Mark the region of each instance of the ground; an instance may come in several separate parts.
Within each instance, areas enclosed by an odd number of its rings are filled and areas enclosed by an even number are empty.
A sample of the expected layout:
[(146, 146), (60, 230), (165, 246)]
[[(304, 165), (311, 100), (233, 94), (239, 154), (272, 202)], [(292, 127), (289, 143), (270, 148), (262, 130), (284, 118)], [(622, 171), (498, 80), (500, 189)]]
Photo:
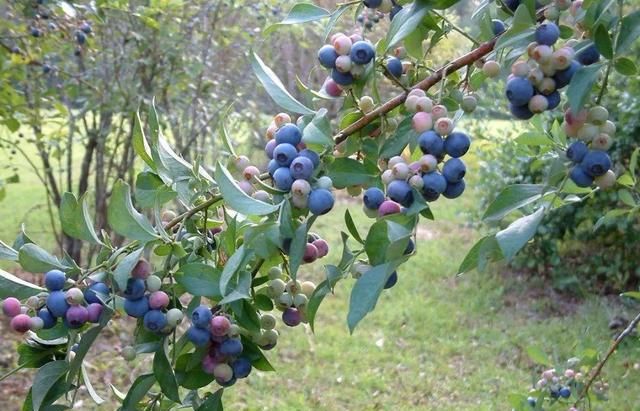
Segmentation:
[[(532, 362), (527, 353), (528, 347), (538, 347), (559, 364), (590, 347), (604, 353), (610, 343), (612, 335), (607, 323), (616, 315), (628, 315), (616, 297), (589, 297), (579, 300), (550, 291), (543, 281), (532, 282), (502, 266), (493, 266), (486, 272), (456, 276), (458, 265), (479, 234), (461, 213), (475, 206), (475, 195), (471, 189), (460, 201), (440, 200), (433, 206), (437, 222), (423, 221), (418, 234), (418, 255), (399, 270), (399, 282), (394, 288), (383, 293), (374, 312), (350, 336), (346, 324), (349, 291), (354, 280), (348, 279), (338, 284), (335, 294), (324, 301), (317, 318), (315, 335), (306, 327), (288, 328), (278, 325), (281, 337), (276, 348), (267, 354), (277, 373), (254, 372), (250, 377), (225, 392), (224, 401), (228, 410), (509, 410), (508, 397), (514, 393), (526, 394), (540, 368)], [(78, 397), (77, 410), (114, 410), (116, 399), (108, 384), (124, 392), (137, 375), (150, 370), (150, 357), (128, 364), (118, 357), (118, 347), (129, 342), (132, 321), (123, 317), (107, 330), (89, 355), (87, 366), (95, 388), (108, 402), (101, 407), (95, 407), (84, 390)], [(620, 349), (603, 373), (610, 384), (610, 401), (593, 409), (624, 411), (640, 409), (640, 399), (638, 395), (640, 344), (633, 340)], [(26, 173), (22, 184), (9, 186), (6, 199), (0, 205), (0, 217), (12, 223), (0, 229), (0, 238), (10, 243), (22, 220), (37, 240), (44, 239), (48, 232), (46, 215), (40, 211), (25, 213), (31, 207), (41, 207), (42, 198), (35, 188), (38, 183)], [(321, 262), (335, 262), (340, 254), (337, 227), (342, 226), (343, 211), (349, 207), (363, 233), (370, 222), (363, 214), (357, 201), (341, 201), (335, 212), (317, 220), (315, 229), (333, 245), (330, 255)], [(22, 371), (0, 382), (2, 410), (19, 410), (33, 375), (33, 371)], [(15, 348), (20, 338), (9, 332), (5, 319), (0, 322), (1, 341), (0, 375), (16, 366)], [(322, 280), (321, 263), (302, 268), (300, 276), (305, 279)]]

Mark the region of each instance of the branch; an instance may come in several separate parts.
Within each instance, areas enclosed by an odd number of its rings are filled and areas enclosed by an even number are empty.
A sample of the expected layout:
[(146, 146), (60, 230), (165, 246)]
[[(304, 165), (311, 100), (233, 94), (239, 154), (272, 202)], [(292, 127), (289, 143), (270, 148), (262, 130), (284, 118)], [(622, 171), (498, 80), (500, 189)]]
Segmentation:
[(604, 366), (615, 351), (624, 338), (630, 335), (634, 329), (640, 322), (640, 312), (628, 325), (617, 337), (612, 344), (604, 358), (599, 362), (595, 370), (591, 376), (585, 384), (583, 389), (574, 404), (574, 407), (577, 407), (578, 403), (586, 396), (592, 384), (601, 372)]

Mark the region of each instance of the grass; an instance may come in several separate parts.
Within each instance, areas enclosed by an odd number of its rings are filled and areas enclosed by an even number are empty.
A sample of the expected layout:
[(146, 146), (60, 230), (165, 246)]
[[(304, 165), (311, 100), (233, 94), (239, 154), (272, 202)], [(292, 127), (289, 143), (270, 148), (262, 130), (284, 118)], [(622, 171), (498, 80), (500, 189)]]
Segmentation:
[[(325, 300), (317, 317), (315, 335), (306, 327), (288, 328), (278, 325), (281, 335), (277, 347), (267, 354), (277, 373), (254, 372), (250, 377), (225, 392), (224, 401), (228, 410), (509, 410), (508, 396), (513, 393), (526, 394), (540, 368), (532, 363), (526, 352), (529, 346), (539, 347), (561, 364), (584, 349), (592, 347), (603, 353), (612, 339), (607, 322), (622, 309), (605, 298), (591, 297), (577, 304), (571, 304), (548, 293), (529, 293), (532, 284), (522, 282), (515, 276), (501, 274), (502, 267), (493, 267), (491, 272), (456, 276), (457, 265), (480, 234), (468, 228), (462, 213), (476, 206), (476, 197), (471, 189), (458, 201), (440, 200), (433, 206), (437, 222), (423, 221), (418, 232), (418, 254), (399, 271), (399, 282), (394, 288), (383, 293), (375, 309), (350, 336), (346, 326), (349, 292), (354, 280), (348, 279), (338, 283), (335, 294)], [(109, 402), (96, 408), (83, 390), (77, 409), (116, 409), (116, 400), (108, 386), (110, 382), (124, 392), (136, 376), (151, 369), (148, 357), (129, 366), (117, 356), (118, 345), (129, 343), (133, 321), (121, 318), (101, 337), (89, 356), (88, 366), (96, 389)], [(6, 198), (0, 206), (0, 217), (8, 223), (0, 227), (0, 238), (12, 240), (22, 221), (27, 222), (27, 231), (43, 244), (54, 246), (45, 239), (50, 230), (42, 205), (43, 190), (31, 173), (23, 173), (21, 183), (9, 187)], [(619, 410), (640, 410), (640, 400), (635, 393), (640, 382), (640, 373), (632, 363), (640, 354), (638, 341), (623, 345), (605, 369), (611, 400), (596, 409)], [(371, 222), (365, 219), (358, 202), (342, 202), (331, 214), (318, 220), (314, 228), (334, 246), (323, 263), (337, 262), (339, 256), (339, 229), (345, 209), (349, 208), (363, 233)], [(1, 383), (0, 387), (7, 409), (17, 409), (34, 372), (26, 371)], [(4, 338), (4, 357), (0, 358), (0, 374), (16, 364), (15, 348), (18, 338)], [(317, 263), (302, 269), (300, 275), (304, 279), (322, 280), (321, 264)], [(6, 330), (6, 322), (0, 328)]]

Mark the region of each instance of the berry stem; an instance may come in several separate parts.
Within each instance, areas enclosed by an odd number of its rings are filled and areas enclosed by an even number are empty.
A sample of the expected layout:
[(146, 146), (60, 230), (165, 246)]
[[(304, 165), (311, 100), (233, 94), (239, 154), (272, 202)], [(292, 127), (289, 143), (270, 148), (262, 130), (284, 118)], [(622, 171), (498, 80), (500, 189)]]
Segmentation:
[(477, 46), (481, 43), (480, 42), (468, 34), (454, 23), (448, 19), (442, 14), (439, 13), (434, 10), (430, 12), (439, 17), (447, 23), (451, 28), (453, 30), (457, 32), (470, 41), (475, 45), (473, 46)]

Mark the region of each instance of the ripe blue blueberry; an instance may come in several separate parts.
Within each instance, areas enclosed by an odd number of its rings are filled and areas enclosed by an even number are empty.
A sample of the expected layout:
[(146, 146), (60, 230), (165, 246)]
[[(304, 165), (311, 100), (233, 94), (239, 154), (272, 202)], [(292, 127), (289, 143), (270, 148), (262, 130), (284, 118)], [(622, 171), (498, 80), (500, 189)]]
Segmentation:
[(447, 184), (447, 188), (445, 190), (442, 194), (445, 198), (452, 199), (459, 197), (464, 191), (466, 186), (465, 181), (461, 180), (455, 183), (449, 183)]
[(573, 167), (571, 171), (569, 176), (572, 181), (579, 187), (590, 187), (593, 183), (593, 178), (583, 170), (583, 168), (578, 165)]
[(220, 353), (226, 356), (230, 356), (234, 357), (240, 355), (243, 350), (243, 345), (239, 339), (235, 339), (229, 338), (222, 342), (219, 349)]
[(276, 143), (279, 144), (287, 143), (296, 146), (301, 142), (302, 134), (299, 128), (295, 125), (291, 123), (287, 123), (282, 126), (276, 131), (275, 136)]
[(47, 298), (46, 305), (52, 315), (59, 318), (64, 316), (69, 307), (69, 305), (66, 300), (66, 294), (62, 291), (52, 291)]
[(314, 168), (318, 167), (320, 163), (320, 158), (318, 154), (314, 151), (309, 149), (302, 149), (298, 154), (299, 157), (304, 157), (309, 158), (312, 162)]
[(308, 207), (312, 214), (317, 215), (321, 215), (325, 214), (330, 211), (333, 207), (334, 203), (334, 199), (333, 195), (329, 190), (320, 188), (320, 189), (313, 189), (309, 195), (308, 202)]
[(278, 168), (280, 167), (276, 160), (274, 159), (273, 159), (269, 161), (267, 169), (269, 174), (273, 177), (273, 175)]
[(569, 67), (564, 70), (557, 71), (554, 75), (553, 78), (556, 84), (556, 89), (560, 89), (563, 88), (569, 84), (573, 76), (578, 69), (582, 66), (579, 62), (574, 60), (571, 63)]
[(468, 135), (462, 132), (453, 132), (445, 139), (444, 144), (444, 149), (446, 153), (450, 156), (455, 158), (463, 156), (469, 149), (471, 143)]
[(199, 305), (193, 312), (191, 318), (193, 325), (199, 328), (207, 328), (212, 317), (212, 313), (208, 306), (203, 305)]
[(92, 28), (90, 24), (87, 22), (83, 22), (80, 26), (80, 30), (86, 34), (90, 34), (92, 32)]
[(46, 74), (50, 73), (51, 69), (51, 66), (48, 64), (43, 64), (42, 69), (44, 74)]
[(297, 156), (291, 163), (290, 168), (291, 174), (294, 180), (299, 179), (309, 180), (313, 172), (314, 168), (313, 162), (309, 158), (301, 156)]
[(560, 397), (565, 398), (569, 398), (571, 395), (571, 391), (569, 387), (562, 387), (561, 389), (560, 387), (559, 393)]
[(132, 317), (137, 318), (142, 318), (149, 310), (148, 298), (146, 296), (136, 300), (125, 299), (124, 304), (124, 309), (127, 314)]
[(580, 141), (576, 141), (569, 146), (566, 151), (566, 155), (568, 159), (575, 163), (580, 163), (588, 152), (588, 148), (584, 142)]
[(334, 47), (330, 45), (325, 45), (319, 49), (318, 54), (318, 59), (321, 65), (326, 68), (331, 69), (335, 68), (335, 63), (338, 55)]
[(78, 44), (83, 45), (86, 41), (86, 34), (81, 31), (76, 31), (75, 34), (75, 38)]
[(144, 280), (136, 278), (130, 278), (127, 280), (127, 284), (123, 294), (125, 299), (135, 300), (140, 299), (144, 294), (146, 288)]
[(273, 179), (275, 187), (281, 190), (286, 191), (290, 190), (294, 180), (291, 174), (291, 170), (287, 167), (278, 167), (273, 174)]
[(219, 385), (226, 388), (227, 387), (233, 386), (236, 383), (237, 379), (235, 376), (230, 379), (226, 381), (217, 381)]
[(66, 279), (66, 275), (62, 271), (53, 269), (55, 270), (51, 270), (45, 274), (45, 284), (46, 288), (50, 291), (56, 291), (61, 290), (64, 286)]
[(364, 192), (363, 199), (364, 206), (368, 209), (373, 210), (377, 210), (385, 199), (385, 195), (384, 195), (383, 191), (376, 187), (370, 187)]
[(84, 298), (88, 304), (95, 303), (102, 303), (97, 294), (101, 294), (105, 298), (109, 296), (110, 292), (109, 287), (105, 283), (101, 282), (96, 282), (88, 287), (84, 292)]
[(423, 154), (430, 154), (436, 157), (440, 157), (444, 152), (444, 139), (433, 130), (429, 130), (424, 132), (419, 136), (418, 141), (419, 146)]
[(382, 4), (383, 0), (364, 0), (363, 3), (365, 7), (370, 8), (375, 8), (373, 9), (380, 7)]
[(39, 37), (41, 36), (41, 32), (38, 28), (34, 27), (30, 29), (30, 32), (33, 37)]
[(56, 319), (46, 307), (42, 307), (38, 312), (38, 317), (42, 319), (43, 321), (43, 328), (46, 329), (52, 328), (56, 323)]
[(352, 62), (356, 64), (363, 65), (368, 64), (375, 56), (375, 51), (373, 47), (370, 42), (364, 41), (357, 41), (352, 45), (350, 53), (350, 58)]
[(506, 89), (506, 95), (509, 101), (513, 104), (517, 106), (527, 105), (534, 93), (534, 89), (531, 83), (528, 79), (520, 77), (515, 77), (507, 82)]
[(398, 279), (397, 273), (395, 270), (387, 279), (387, 280), (384, 286), (384, 289), (388, 289), (392, 287), (397, 283)]
[(533, 117), (534, 113), (529, 109), (528, 104), (526, 104), (519, 106), (518, 105), (510, 104), (509, 107), (511, 114), (516, 118), (522, 120), (527, 120)]
[(426, 201), (433, 201), (438, 198), (438, 196), (446, 190), (447, 186), (447, 182), (445, 178), (438, 171), (422, 175), (423, 180), (424, 184), (422, 191)]
[(552, 110), (559, 106), (561, 99), (560, 93), (556, 90), (551, 93), (545, 96), (547, 100), (548, 104), (547, 110)]
[(413, 192), (411, 187), (406, 181), (402, 180), (394, 180), (387, 186), (387, 195), (394, 201), (400, 204), (405, 207), (409, 207), (413, 202)]
[(346, 72), (344, 73), (339, 71), (335, 69), (333, 69), (331, 73), (331, 77), (335, 83), (336, 83), (341, 86), (348, 86), (352, 84), (354, 80), (353, 76), (350, 72)]
[(145, 328), (152, 332), (156, 332), (162, 330), (167, 324), (167, 319), (165, 314), (160, 310), (149, 310), (144, 316), (143, 323)]
[(605, 174), (611, 167), (611, 161), (609, 156), (606, 152), (598, 150), (592, 150), (587, 153), (583, 159), (580, 165), (583, 170), (588, 174), (593, 177), (597, 177)]
[(492, 31), (495, 36), (502, 34), (506, 29), (505, 25), (503, 21), (498, 19), (493, 19), (492, 22)]
[(233, 368), (233, 374), (235, 378), (246, 378), (250, 374), (252, 367), (251, 363), (248, 359), (244, 357), (240, 357), (231, 363), (231, 367)]
[(452, 158), (445, 162), (442, 171), (442, 173), (448, 183), (456, 183), (462, 180), (466, 173), (466, 167), (464, 163), (458, 158)]
[(527, 400), (528, 403), (530, 407), (535, 407), (537, 402), (536, 398), (532, 397), (528, 397)]
[(297, 151), (296, 147), (292, 145), (287, 143), (283, 143), (276, 146), (273, 153), (274, 159), (280, 167), (288, 167), (297, 155)]
[(549, 46), (555, 44), (559, 37), (560, 31), (558, 27), (555, 23), (551, 22), (546, 22), (537, 27), (535, 33), (535, 39), (537, 43)]
[(195, 345), (199, 347), (204, 346), (208, 343), (210, 339), (210, 335), (209, 331), (203, 328), (199, 328), (194, 326), (190, 326), (186, 333), (187, 339)]
[(577, 61), (583, 65), (590, 65), (598, 62), (600, 58), (600, 54), (596, 48), (595, 44), (591, 44), (591, 45), (579, 51), (576, 55)]
[(386, 60), (386, 68), (389, 73), (390, 74), (394, 77), (396, 78), (400, 78), (403, 72), (403, 69), (401, 60), (395, 57), (391, 57)]

